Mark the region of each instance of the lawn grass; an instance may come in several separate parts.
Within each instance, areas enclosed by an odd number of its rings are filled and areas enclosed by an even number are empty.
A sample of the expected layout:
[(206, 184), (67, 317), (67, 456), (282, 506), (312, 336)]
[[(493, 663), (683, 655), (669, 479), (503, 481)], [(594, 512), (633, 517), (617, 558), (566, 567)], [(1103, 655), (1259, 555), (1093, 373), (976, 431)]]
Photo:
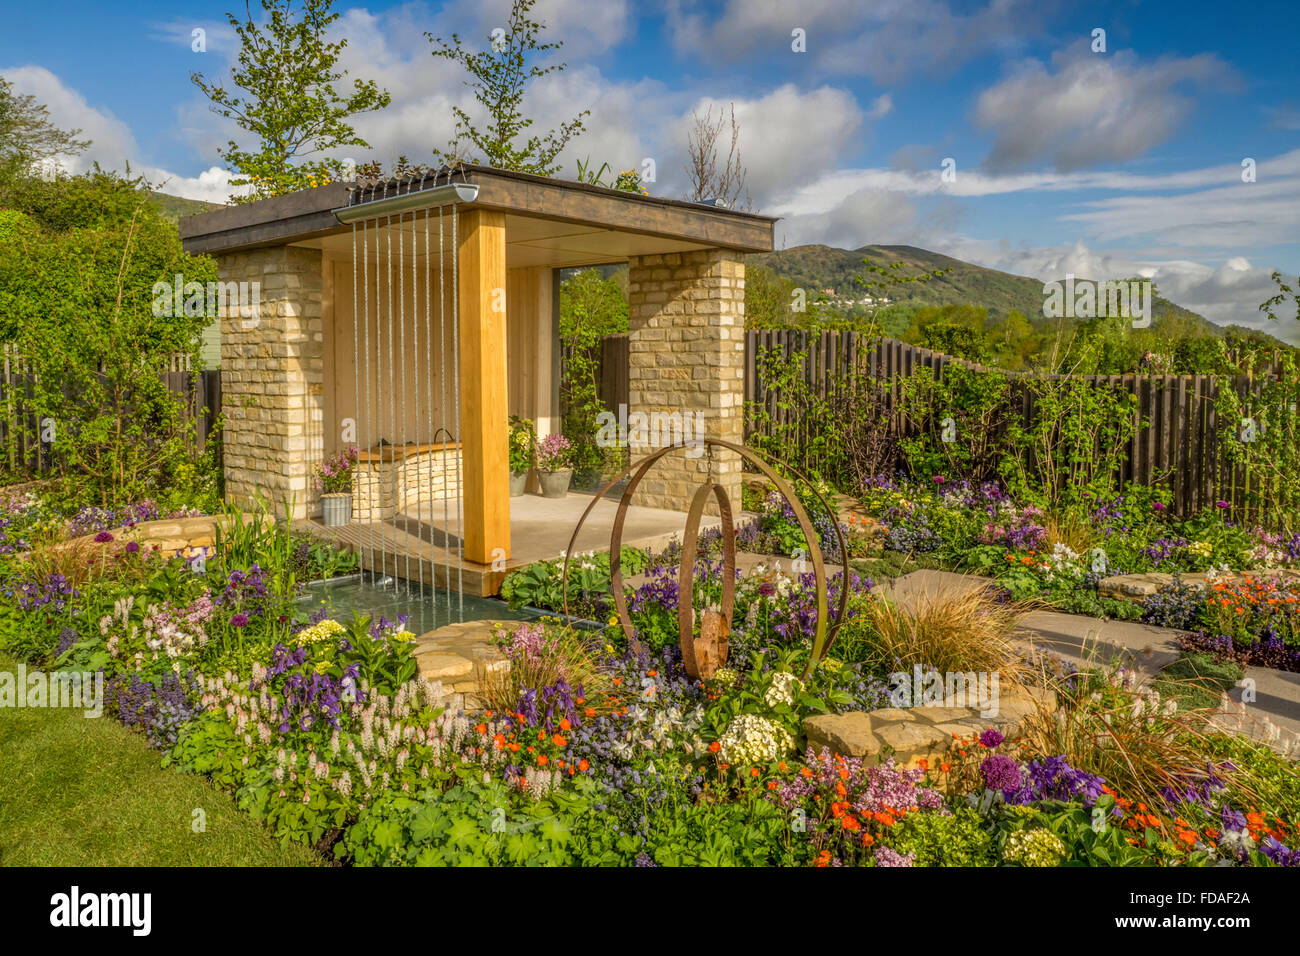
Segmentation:
[[(322, 860), (304, 846), (282, 846), (265, 828), (237, 809), (230, 797), (214, 789), (204, 778), (161, 767), (159, 753), (149, 747), (142, 735), (131, 732), (108, 715), (90, 719), (75, 709), (2, 707), (0, 711), (0, 866), (319, 866)], [(195, 808), (206, 813), (205, 832), (192, 832)], [(14, 671), (18, 663), (0, 654), (0, 669)]]

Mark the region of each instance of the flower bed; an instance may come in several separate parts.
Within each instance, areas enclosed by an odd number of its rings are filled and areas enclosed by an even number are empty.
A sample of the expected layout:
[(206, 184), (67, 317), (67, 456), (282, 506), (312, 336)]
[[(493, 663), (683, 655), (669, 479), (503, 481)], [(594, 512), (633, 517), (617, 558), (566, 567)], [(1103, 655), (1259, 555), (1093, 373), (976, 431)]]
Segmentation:
[[(1035, 723), (1026, 707), (1013, 735), (973, 726), (925, 766), (903, 767), (885, 750), (868, 760), (809, 747), (805, 723), (821, 715), (876, 711), (891, 704), (897, 668), (995, 669), (1009, 676), (1026, 670), (1002, 641), (1012, 611), (981, 595), (935, 619), (924, 642), (889, 643), (881, 628), (913, 626), (902, 612), (887, 613), (870, 579), (831, 572), (832, 602), (846, 588), (849, 612), (827, 658), (809, 660), (817, 606), (813, 577), (758, 567), (738, 580), (728, 662), (706, 683), (686, 677), (677, 647), (677, 609), (684, 600), (701, 612), (721, 596), (720, 563), (706, 554), (689, 595), (678, 588), (674, 552), (640, 558), (648, 576), (630, 597), (631, 615), (645, 653), (635, 654), (613, 621), (601, 632), (571, 630), (553, 621), (520, 625), (497, 636), (503, 666), (486, 673), (478, 692), (484, 709), (459, 711), (447, 686), (420, 675), (419, 641), (398, 622), (308, 616), (297, 603), (296, 545), (283, 526), (243, 522), (201, 568), (144, 551), (35, 549), (1, 558), (0, 647), (38, 667), (104, 672), (110, 713), (148, 738), (166, 764), (207, 777), (277, 835), (347, 864), (799, 865), (1295, 864), (1298, 797), (1274, 782), (1295, 771), (1283, 758), (1242, 741), (1205, 743), (1197, 715), (1172, 715), (1117, 679), (1098, 688), (1075, 675), (1051, 682), (1061, 718)], [(605, 609), (609, 564), (576, 558), (569, 583), (591, 612)], [(1087, 739), (1101, 723), (1122, 731), (1139, 773)], [(560, 572), (548, 564), (525, 594), (550, 593)], [(1022, 535), (1024, 512), (987, 534)]]

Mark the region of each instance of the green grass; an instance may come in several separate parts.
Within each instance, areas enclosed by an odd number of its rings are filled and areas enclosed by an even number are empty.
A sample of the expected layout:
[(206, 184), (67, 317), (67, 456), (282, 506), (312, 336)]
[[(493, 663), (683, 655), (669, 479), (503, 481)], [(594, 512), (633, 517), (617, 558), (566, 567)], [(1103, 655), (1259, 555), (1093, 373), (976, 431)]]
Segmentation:
[(1166, 666), (1152, 683), (1162, 696), (1176, 698), (1180, 709), (1216, 709), (1220, 702), (1220, 692), (1231, 689), (1244, 674), (1242, 666), (1230, 661), (1221, 661), (1205, 653), (1195, 652), (1184, 654)]
[(851, 559), (850, 566), (857, 573), (871, 578), (874, 582), (879, 583), (889, 578), (897, 578), (916, 570), (927, 569), (938, 569), (942, 567), (942, 562), (934, 556), (925, 554), (909, 555), (893, 551), (881, 551), (879, 555), (867, 558)]
[[(303, 846), (283, 846), (262, 826), (236, 808), (230, 797), (214, 789), (204, 778), (160, 767), (160, 754), (148, 746), (143, 736), (130, 731), (107, 715), (88, 720), (80, 710), (47, 708), (35, 709), (0, 707), (0, 866), (320, 866), (321, 859)], [(206, 811), (206, 831), (192, 832), (195, 808)], [(12, 671), (18, 666), (13, 659), (0, 654), (0, 669)]]

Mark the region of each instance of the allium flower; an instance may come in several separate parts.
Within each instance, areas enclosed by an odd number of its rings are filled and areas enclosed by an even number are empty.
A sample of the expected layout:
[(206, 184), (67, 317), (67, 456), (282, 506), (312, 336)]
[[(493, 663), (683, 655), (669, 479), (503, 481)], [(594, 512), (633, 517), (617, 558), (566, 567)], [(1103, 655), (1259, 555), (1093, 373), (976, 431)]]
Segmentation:
[(249, 619), (246, 615), (241, 612), (232, 616), (229, 622), (231, 626), (238, 628), (242, 628), (248, 625)]
[(985, 785), (988, 789), (1008, 794), (1020, 789), (1022, 779), (1019, 764), (1011, 757), (994, 754), (985, 758), (980, 766), (980, 772)]
[(108, 531), (101, 531), (95, 535), (94, 539), (95, 543), (101, 543), (101, 544), (110, 542), (114, 540), (114, 536)]
[(981, 733), (979, 740), (980, 744), (987, 748), (992, 749), (1000, 745), (1005, 740), (1004, 735), (994, 728), (990, 727)]

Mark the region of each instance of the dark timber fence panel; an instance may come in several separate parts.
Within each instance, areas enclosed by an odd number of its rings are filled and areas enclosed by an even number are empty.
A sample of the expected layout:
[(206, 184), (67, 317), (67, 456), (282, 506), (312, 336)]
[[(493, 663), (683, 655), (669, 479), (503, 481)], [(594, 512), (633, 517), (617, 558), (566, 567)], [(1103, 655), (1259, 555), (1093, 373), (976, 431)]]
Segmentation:
[[(10, 473), (31, 472), (38, 474), (47, 472), (51, 466), (49, 449), (41, 442), (41, 423), (35, 407), (35, 377), (22, 359), (6, 349), (0, 359), (0, 457)], [(221, 389), (220, 370), (185, 371), (187, 363), (174, 359), (168, 362), (168, 370), (161, 373), (161, 380), (181, 402), (184, 420), (195, 424), (195, 434), (192, 449), (196, 454), (205, 451), (209, 437), (218, 442), (217, 454), (220, 455), (220, 435), (212, 432), (221, 413)]]
[[(1117, 473), (1118, 480), (1168, 487), (1178, 513), (1191, 514), (1222, 499), (1229, 502), (1237, 519), (1262, 517), (1247, 499), (1255, 484), (1245, 467), (1230, 465), (1219, 453), (1218, 417), (1214, 406), (1221, 389), (1234, 389), (1245, 408), (1260, 394), (1261, 380), (1281, 368), (1281, 356), (1266, 356), (1253, 376), (1174, 375), (1140, 374), (1085, 376), (1084, 380), (1100, 388), (1109, 388), (1135, 395), (1134, 419), (1148, 424), (1136, 429), (1125, 449), (1127, 458)], [(745, 361), (746, 439), (752, 442), (762, 426), (749, 412), (750, 407), (765, 407), (773, 428), (795, 431), (804, 440), (819, 424), (780, 404), (779, 396), (763, 381), (759, 353), (775, 352), (788, 365), (802, 360), (804, 381), (813, 396), (826, 399), (838, 381), (858, 374), (882, 382), (885, 405), (881, 412), (895, 422), (897, 435), (904, 436), (906, 417), (900, 403), (901, 382), (925, 368), (938, 378), (951, 363), (981, 370), (987, 367), (891, 339), (873, 340), (848, 331), (756, 330), (747, 332)], [(612, 408), (627, 399), (627, 336), (607, 337), (602, 350), (601, 396)], [(1037, 402), (1033, 387), (1017, 387), (1012, 394), (1024, 422), (1031, 422)], [(1005, 373), (1029, 385), (1035, 377), (1024, 373)], [(816, 463), (794, 461), (797, 467)]]

